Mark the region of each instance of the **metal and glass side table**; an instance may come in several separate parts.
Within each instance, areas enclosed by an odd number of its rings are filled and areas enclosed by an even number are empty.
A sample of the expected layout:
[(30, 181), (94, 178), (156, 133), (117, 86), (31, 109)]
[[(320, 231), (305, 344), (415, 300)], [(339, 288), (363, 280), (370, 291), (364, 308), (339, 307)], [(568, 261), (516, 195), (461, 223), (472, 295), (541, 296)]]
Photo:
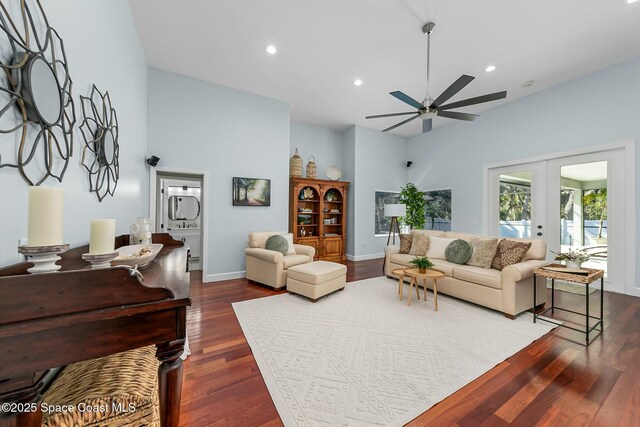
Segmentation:
[[(562, 271), (565, 266), (558, 264), (552, 264), (547, 266), (537, 268), (533, 271), (534, 277), (533, 295), (534, 307), (533, 320), (534, 324), (539, 319), (543, 321), (580, 332), (584, 333), (586, 337), (586, 343), (589, 344), (589, 334), (600, 325), (600, 330), (604, 328), (603, 315), (603, 302), (604, 270), (582, 268), (587, 274), (579, 274)], [(555, 280), (584, 285), (585, 289), (585, 313), (555, 306)], [(536, 285), (538, 276), (551, 280), (552, 290), (551, 306), (540, 313), (535, 313), (536, 289)], [(555, 310), (564, 311), (585, 317), (585, 326), (581, 328), (570, 326), (555, 319), (541, 316), (549, 312), (553, 314)], [(589, 285), (600, 278), (600, 317), (590, 315), (589, 292)], [(592, 325), (590, 319), (597, 320)]]

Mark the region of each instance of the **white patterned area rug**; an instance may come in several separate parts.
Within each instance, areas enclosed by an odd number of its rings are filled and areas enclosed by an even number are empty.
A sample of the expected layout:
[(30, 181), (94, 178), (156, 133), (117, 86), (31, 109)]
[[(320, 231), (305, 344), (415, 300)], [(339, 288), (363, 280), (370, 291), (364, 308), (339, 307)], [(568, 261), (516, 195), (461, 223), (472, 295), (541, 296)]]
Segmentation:
[(550, 331), (554, 327), (541, 323), (533, 324), (530, 313), (521, 314), (516, 320), (509, 320), (499, 313), (442, 295), (438, 296), (439, 312), (433, 311), (433, 294), (429, 293), (427, 302), (413, 300), (409, 308), (406, 304), (407, 286), (401, 303), (397, 296), (397, 281), (381, 277), (347, 284), (345, 291), (333, 293), (314, 304), (305, 298), (287, 294), (234, 303), (233, 307), (281, 418), (286, 426), (330, 425), (346, 426), (371, 425), (399, 426), (408, 422), (454, 392)]

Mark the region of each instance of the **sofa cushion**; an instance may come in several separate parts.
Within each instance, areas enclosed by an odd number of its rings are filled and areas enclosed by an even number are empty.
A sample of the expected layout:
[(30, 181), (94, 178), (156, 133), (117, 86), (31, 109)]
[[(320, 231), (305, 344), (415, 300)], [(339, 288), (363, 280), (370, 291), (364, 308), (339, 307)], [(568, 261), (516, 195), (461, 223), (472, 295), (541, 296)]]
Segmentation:
[(433, 268), (441, 271), (444, 272), (447, 277), (452, 277), (453, 268), (457, 266), (458, 265), (447, 261), (443, 259), (433, 259), (432, 261), (434, 265)]
[(302, 282), (315, 285), (322, 284), (329, 281), (346, 275), (347, 269), (346, 265), (325, 261), (317, 261), (295, 266), (288, 270), (288, 278), (290, 278)]
[(309, 257), (306, 255), (299, 254), (295, 254), (291, 255), (285, 255), (283, 258), (283, 267), (284, 269), (288, 269), (291, 267), (302, 264), (309, 263)]
[(473, 248), (473, 252), (470, 258), (467, 262), (467, 265), (485, 268), (490, 268), (498, 246), (499, 240), (498, 238), (481, 238), (480, 237), (473, 239), (469, 242)]
[(497, 289), (502, 289), (501, 272), (497, 270), (467, 265), (455, 265), (452, 272), (454, 278)]
[(491, 266), (492, 269), (501, 270), (507, 266), (521, 262), (527, 252), (531, 246), (531, 242), (523, 242), (507, 239), (502, 239), (499, 244)]
[(445, 251), (445, 256), (448, 261), (457, 264), (465, 264), (469, 259), (473, 251), (473, 249), (470, 244), (466, 241), (462, 239), (456, 239), (448, 245)]
[(426, 255), (431, 259), (446, 259), (446, 255), (445, 253), (448, 246), (456, 239), (431, 236), (429, 239), (429, 247)]
[(285, 255), (287, 254), (289, 249), (289, 245), (286, 239), (281, 235), (274, 235), (269, 237), (266, 241), (265, 245), (265, 249), (279, 252)]
[(410, 251), (412, 244), (412, 234), (400, 234), (400, 244), (399, 253), (402, 254), (408, 254)]
[(392, 254), (390, 257), (390, 262), (408, 267), (411, 267), (410, 261), (414, 259), (415, 257), (414, 255), (406, 254), (402, 254), (396, 253), (398, 254)]
[(429, 236), (425, 234), (419, 233), (414, 233), (412, 236), (412, 241), (411, 248), (409, 252), (410, 255), (419, 256), (425, 256), (429, 248)]
[(296, 252), (293, 240), (293, 233), (288, 233), (281, 235), (287, 240), (289, 247), (288, 245), (288, 250), (287, 254), (296, 254)]
[(531, 243), (531, 246), (525, 255), (522, 261), (533, 260), (545, 260), (547, 255), (547, 246), (545, 240), (533, 239), (511, 239), (518, 241)]

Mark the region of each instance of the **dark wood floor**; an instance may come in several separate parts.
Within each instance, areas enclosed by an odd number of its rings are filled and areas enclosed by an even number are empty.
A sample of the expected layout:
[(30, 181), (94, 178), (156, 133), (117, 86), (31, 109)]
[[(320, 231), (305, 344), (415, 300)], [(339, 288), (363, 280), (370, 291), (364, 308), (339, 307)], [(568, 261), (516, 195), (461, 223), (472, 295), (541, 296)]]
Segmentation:
[[(534, 426), (640, 426), (640, 298), (604, 292), (605, 330), (585, 348), (582, 334), (562, 328), (557, 328), (430, 409), (408, 424), (412, 426)], [(231, 303), (276, 294), (272, 290), (241, 279), (202, 285), (198, 273), (192, 276), (192, 306), (188, 320), (188, 331), (192, 355), (185, 361), (181, 422), (185, 426), (235, 426), (282, 425), (254, 359), (231, 307)], [(348, 262), (348, 282), (381, 275), (381, 260)], [(556, 293), (556, 305), (582, 307), (585, 298), (564, 292)], [(592, 307), (597, 308), (598, 292), (592, 294)]]

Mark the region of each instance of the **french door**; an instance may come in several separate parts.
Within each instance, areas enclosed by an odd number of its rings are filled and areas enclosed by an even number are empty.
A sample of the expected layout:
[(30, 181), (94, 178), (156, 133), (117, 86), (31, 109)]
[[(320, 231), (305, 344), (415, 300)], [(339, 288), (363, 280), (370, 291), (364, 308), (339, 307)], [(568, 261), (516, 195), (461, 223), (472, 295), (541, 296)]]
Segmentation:
[[(532, 238), (545, 240), (549, 251), (560, 252), (572, 248), (586, 250), (591, 257), (584, 267), (605, 269), (605, 283), (608, 290), (621, 293), (630, 292), (625, 287), (625, 239), (634, 238), (625, 234), (625, 167), (623, 149), (614, 149), (587, 154), (567, 156), (532, 162), (489, 168), (487, 178), (487, 208), (486, 228), (489, 234), (502, 237)], [(554, 255), (549, 252), (547, 259), (552, 260)]]

